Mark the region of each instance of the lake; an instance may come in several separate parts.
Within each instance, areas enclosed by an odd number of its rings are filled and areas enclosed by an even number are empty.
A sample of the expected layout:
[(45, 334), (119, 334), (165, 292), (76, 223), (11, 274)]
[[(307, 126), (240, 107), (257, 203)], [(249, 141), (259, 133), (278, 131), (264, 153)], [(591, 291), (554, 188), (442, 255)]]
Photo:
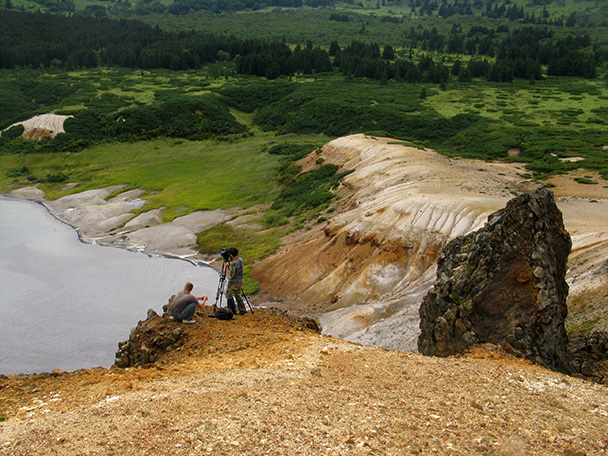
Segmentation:
[(51, 372), (54, 368), (67, 371), (98, 366), (109, 367), (113, 364), (118, 342), (128, 339), (131, 329), (146, 316), (147, 310), (151, 308), (160, 314), (169, 297), (177, 292), (188, 280), (195, 285), (193, 292), (196, 296), (205, 295), (213, 302), (218, 282), (218, 272), (205, 265), (195, 265), (185, 260), (149, 255), (117, 248), (81, 243), (74, 228), (58, 221), (40, 204), (0, 196), (0, 374)]

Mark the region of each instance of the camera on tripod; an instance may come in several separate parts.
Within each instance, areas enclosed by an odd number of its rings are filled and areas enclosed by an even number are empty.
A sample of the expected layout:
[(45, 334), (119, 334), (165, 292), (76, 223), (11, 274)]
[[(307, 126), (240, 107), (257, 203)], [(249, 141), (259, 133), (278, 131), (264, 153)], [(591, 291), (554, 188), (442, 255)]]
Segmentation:
[[(230, 263), (233, 258), (232, 254), (234, 253), (235, 259), (238, 254), (238, 250), (235, 248), (222, 248), (220, 254), (224, 261), (221, 267), (219, 282), (216, 294), (215, 302), (213, 306), (214, 314), (208, 315), (211, 317), (215, 317), (220, 318), (217, 311), (221, 308), (222, 298), (226, 291), (226, 276), (230, 269)], [(242, 281), (239, 286), (238, 292), (247, 304), (252, 314), (254, 313), (252, 306), (242, 289)], [(239, 305), (240, 314), (245, 314), (245, 310), (240, 309), (242, 302), (237, 298)], [(230, 313), (230, 319), (237, 312), (233, 306), (233, 308)], [(229, 301), (234, 306), (234, 302), (231, 297)]]
[(222, 248), (220, 252), (220, 254), (226, 263), (231, 261), (231, 256), (229, 252), (229, 249), (223, 248)]

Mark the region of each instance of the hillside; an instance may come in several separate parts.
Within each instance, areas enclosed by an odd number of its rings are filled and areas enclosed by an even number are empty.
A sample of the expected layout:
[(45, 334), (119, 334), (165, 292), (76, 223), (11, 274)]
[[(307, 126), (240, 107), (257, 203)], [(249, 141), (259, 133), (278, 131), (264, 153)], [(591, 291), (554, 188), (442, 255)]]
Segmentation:
[(598, 455), (607, 452), (608, 394), (606, 387), (548, 371), (523, 361), (479, 349), (461, 358), (439, 359), (360, 346), (303, 329), (274, 311), (258, 309), (255, 314), (226, 322), (199, 316), (197, 324), (186, 326), (187, 336), (184, 344), (159, 360), (156, 364), (140, 368), (80, 371), (33, 376), (0, 377), (0, 453), (9, 455), (44, 454), (139, 454), (143, 455), (192, 454), (232, 455), (237, 454), (302, 455), (307, 454), (403, 454)]
[[(352, 341), (406, 351), (415, 351), (418, 334), (418, 305), (435, 280), (436, 262), (444, 245), (453, 238), (480, 228), (491, 213), (503, 207), (515, 194), (537, 188), (540, 184), (526, 178), (522, 165), (451, 159), (428, 149), (419, 149), (390, 139), (359, 135), (353, 135), (335, 140), (325, 145), (320, 156), (326, 161), (354, 171), (342, 180), (342, 200), (327, 222), (289, 239), (285, 248), (254, 266), (252, 276), (260, 282), (266, 299), (280, 301), (285, 308), (318, 316), (325, 332)], [(606, 329), (608, 301), (605, 272), (606, 252), (608, 248), (608, 188), (602, 179), (603, 186), (578, 184), (574, 178), (583, 174), (572, 174), (549, 179), (573, 242), (567, 279), (570, 285), (570, 327), (575, 330)], [(303, 159), (303, 169), (314, 166), (315, 155)], [(296, 263), (298, 268), (284, 267)]]

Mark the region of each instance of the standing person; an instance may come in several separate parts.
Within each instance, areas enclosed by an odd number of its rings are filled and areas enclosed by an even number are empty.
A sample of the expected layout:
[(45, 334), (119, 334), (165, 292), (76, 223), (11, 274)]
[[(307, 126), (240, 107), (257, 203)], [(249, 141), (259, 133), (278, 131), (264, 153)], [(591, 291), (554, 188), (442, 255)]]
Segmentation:
[(243, 273), (244, 264), (242, 258), (238, 256), (239, 250), (233, 247), (232, 247), (228, 249), (228, 253), (232, 261), (228, 264), (228, 269), (230, 274), (226, 291), (227, 305), (228, 309), (236, 315), (237, 311), (234, 300), (236, 299), (238, 306), (238, 314), (243, 315), (247, 312), (241, 295), (241, 291), (244, 280)]
[[(171, 314), (176, 321), (186, 323), (195, 323), (196, 321), (193, 317), (197, 307), (203, 308), (208, 298), (206, 296), (196, 297), (191, 294), (193, 287), (193, 283), (187, 282), (184, 287), (184, 289), (179, 291), (173, 301), (171, 307)], [(198, 303), (200, 299), (202, 302)]]

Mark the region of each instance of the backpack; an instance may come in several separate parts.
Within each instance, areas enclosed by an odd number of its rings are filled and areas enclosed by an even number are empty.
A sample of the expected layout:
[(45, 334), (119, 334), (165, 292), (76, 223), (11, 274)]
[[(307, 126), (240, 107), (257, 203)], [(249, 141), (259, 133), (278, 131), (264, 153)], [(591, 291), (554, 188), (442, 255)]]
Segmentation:
[(234, 315), (232, 311), (231, 311), (227, 308), (223, 308), (221, 307), (217, 309), (215, 313), (215, 317), (220, 320), (229, 320), (233, 319)]

